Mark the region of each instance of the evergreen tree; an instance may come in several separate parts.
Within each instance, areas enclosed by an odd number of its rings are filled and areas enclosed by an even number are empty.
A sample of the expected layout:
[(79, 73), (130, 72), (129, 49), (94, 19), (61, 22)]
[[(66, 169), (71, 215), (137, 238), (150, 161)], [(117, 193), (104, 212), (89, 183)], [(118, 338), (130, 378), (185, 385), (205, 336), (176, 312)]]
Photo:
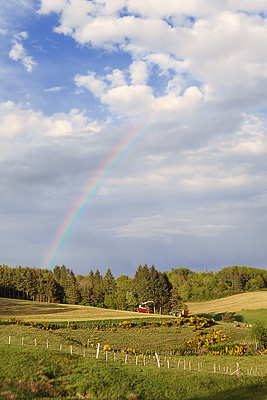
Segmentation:
[(57, 287), (56, 282), (51, 271), (49, 271), (46, 276), (45, 281), (45, 293), (47, 301), (47, 302), (52, 303), (56, 301), (57, 299)]
[(149, 270), (146, 264), (143, 266), (139, 265), (136, 272), (134, 276), (134, 290), (137, 297), (139, 303), (152, 300), (153, 294), (151, 291), (150, 276)]
[(106, 295), (113, 295), (115, 298), (116, 288), (116, 282), (114, 277), (112, 274), (110, 269), (108, 268), (105, 275), (102, 280), (102, 285), (103, 291), (105, 294)]
[(130, 309), (130, 310), (134, 311), (138, 305), (138, 303), (137, 299), (132, 292), (128, 291), (127, 290), (126, 296), (126, 300), (127, 304)]
[(80, 296), (79, 292), (78, 287), (75, 276), (72, 270), (70, 271), (69, 284), (67, 295), (69, 305), (70, 304), (78, 304), (80, 300)]

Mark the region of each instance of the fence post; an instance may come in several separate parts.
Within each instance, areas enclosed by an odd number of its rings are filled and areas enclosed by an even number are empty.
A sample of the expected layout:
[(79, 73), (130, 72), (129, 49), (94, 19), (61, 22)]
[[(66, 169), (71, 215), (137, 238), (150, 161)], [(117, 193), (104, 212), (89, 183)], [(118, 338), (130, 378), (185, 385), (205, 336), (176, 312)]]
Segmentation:
[(60, 345), (60, 351), (62, 351), (62, 342)]
[(160, 369), (160, 362), (159, 357), (157, 353), (155, 353), (155, 354), (157, 361), (158, 366)]
[(99, 357), (100, 345), (100, 344), (99, 342), (97, 348), (96, 359), (100, 358)]
[(36, 338), (34, 339), (35, 345), (36, 347), (37, 343)]
[(70, 354), (72, 354), (72, 345), (70, 345)]
[(127, 354), (126, 352), (125, 361), (125, 365), (127, 362)]
[(9, 346), (11, 343), (11, 336), (9, 336)]
[(107, 357), (105, 357), (107, 362), (108, 360), (108, 352), (106, 350), (105, 354), (106, 352), (105, 356)]

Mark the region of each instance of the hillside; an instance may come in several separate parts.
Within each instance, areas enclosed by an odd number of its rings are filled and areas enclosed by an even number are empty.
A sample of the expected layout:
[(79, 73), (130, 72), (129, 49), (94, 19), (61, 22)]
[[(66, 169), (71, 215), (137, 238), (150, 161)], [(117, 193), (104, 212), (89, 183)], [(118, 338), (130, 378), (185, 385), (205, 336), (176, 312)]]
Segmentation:
[[(3, 319), (13, 317), (17, 319), (40, 321), (60, 322), (65, 321), (76, 321), (118, 319), (127, 319), (136, 318), (153, 317), (153, 314), (145, 315), (141, 313), (85, 306), (77, 305), (70, 305), (54, 303), (43, 303), (30, 301), (2, 298), (0, 298), (0, 318)], [(190, 314), (207, 314), (239, 311), (244, 310), (267, 309), (267, 291), (251, 292), (239, 294), (216, 300), (200, 302), (191, 302), (187, 303)], [(163, 314), (161, 317), (166, 318)]]
[(22, 319), (26, 321), (32, 320), (45, 322), (46, 321), (52, 322), (75, 321), (97, 320), (118, 319), (141, 318), (154, 316), (151, 314), (145, 314), (136, 312), (117, 310), (86, 306), (76, 305), (70, 305), (54, 303), (43, 303), (31, 301), (3, 298), (0, 297), (0, 318), (9, 318), (13, 317), (17, 319)]
[(249, 310), (262, 309), (267, 308), (267, 291), (261, 291), (259, 292), (251, 292), (238, 294), (224, 298), (214, 300), (210, 301), (196, 302), (187, 302), (190, 314), (212, 313), (216, 313), (231, 312), (243, 310)]

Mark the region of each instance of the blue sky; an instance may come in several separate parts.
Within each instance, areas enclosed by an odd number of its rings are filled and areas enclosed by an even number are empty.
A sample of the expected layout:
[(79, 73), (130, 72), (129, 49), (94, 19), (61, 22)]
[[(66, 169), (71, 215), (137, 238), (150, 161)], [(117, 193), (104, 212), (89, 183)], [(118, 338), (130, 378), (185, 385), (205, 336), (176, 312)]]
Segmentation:
[(260, 0), (186, 0), (94, 0), (11, 0), (1, 6), (0, 29), (0, 191), (0, 227), (1, 263), (14, 266), (46, 267), (45, 260), (62, 225), (89, 182), (130, 131), (150, 115), (156, 115), (156, 121), (110, 173), (84, 210), (57, 256), (55, 263), (72, 268), (76, 273), (87, 274), (89, 270), (99, 268), (103, 274), (109, 266), (115, 276), (125, 274), (132, 276), (139, 264), (153, 264), (162, 271), (181, 266), (199, 270), (215, 270), (232, 264), (266, 268), (267, 175), (267, 126), (266, 122), (267, 98), (267, 38), (266, 1)]

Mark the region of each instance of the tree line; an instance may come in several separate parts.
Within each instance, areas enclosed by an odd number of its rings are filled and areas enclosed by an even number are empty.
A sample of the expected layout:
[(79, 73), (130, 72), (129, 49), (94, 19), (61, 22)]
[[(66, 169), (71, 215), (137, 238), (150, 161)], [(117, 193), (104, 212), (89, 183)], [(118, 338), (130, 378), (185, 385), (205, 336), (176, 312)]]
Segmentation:
[(210, 300), (247, 291), (254, 291), (267, 289), (267, 271), (263, 269), (236, 266), (224, 268), (215, 272), (198, 272), (182, 267), (166, 272), (160, 272), (152, 265), (151, 267), (139, 265), (133, 278), (126, 275), (122, 275), (115, 279), (109, 267), (103, 277), (99, 270), (91, 270), (88, 275), (75, 275), (73, 271), (63, 265), (54, 267), (53, 271), (27, 267), (9, 267), (5, 265), (0, 265), (0, 296), (4, 297), (45, 302), (56, 302), (70, 304), (78, 304), (117, 309), (126, 310), (135, 310), (139, 303), (146, 301), (153, 301), (155, 309), (167, 312), (174, 308), (184, 307), (186, 301)]

